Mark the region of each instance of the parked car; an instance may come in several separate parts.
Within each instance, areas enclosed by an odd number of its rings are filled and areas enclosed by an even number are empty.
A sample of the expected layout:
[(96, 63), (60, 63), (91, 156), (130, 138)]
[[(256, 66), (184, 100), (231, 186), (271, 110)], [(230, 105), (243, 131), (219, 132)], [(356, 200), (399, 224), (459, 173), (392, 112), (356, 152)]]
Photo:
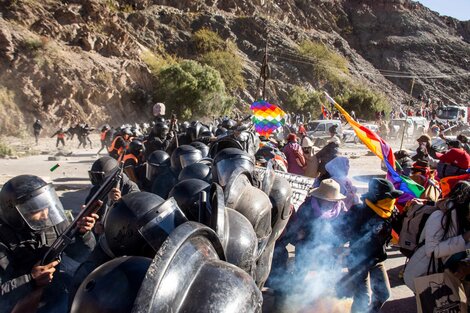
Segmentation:
[(418, 137), (423, 134), (427, 133), (429, 127), (429, 123), (426, 118), (417, 116), (410, 116), (405, 119), (401, 118), (402, 119), (394, 119), (390, 120), (389, 124), (390, 128), (389, 137), (397, 139), (397, 138), (401, 138), (403, 131), (403, 127), (406, 121), (405, 138), (409, 138)]
[[(360, 141), (358, 137), (356, 135), (353, 129), (349, 127), (348, 129), (343, 129), (342, 134), (342, 138), (343, 142), (349, 142), (360, 143)], [(378, 133), (379, 129), (379, 126), (375, 124), (365, 124), (363, 123), (362, 125), (367, 128), (371, 130), (376, 133)]]
[(321, 147), (325, 145), (327, 140), (330, 136), (329, 128), (334, 125), (337, 125), (337, 133), (339, 138), (342, 138), (342, 133), (343, 133), (341, 121), (339, 120), (312, 120), (307, 125), (307, 135), (315, 142), (315, 146)]

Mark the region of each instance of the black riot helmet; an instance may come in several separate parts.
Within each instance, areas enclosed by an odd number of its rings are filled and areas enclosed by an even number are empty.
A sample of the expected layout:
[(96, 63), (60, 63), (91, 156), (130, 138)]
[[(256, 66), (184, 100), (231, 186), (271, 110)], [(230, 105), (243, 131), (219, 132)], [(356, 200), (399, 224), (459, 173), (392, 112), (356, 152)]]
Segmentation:
[(127, 138), (132, 137), (133, 135), (133, 131), (132, 133), (131, 129), (126, 127), (127, 128), (125, 128), (121, 130), (121, 134), (123, 137), (127, 136)]
[(209, 183), (212, 181), (212, 176), (211, 169), (207, 164), (201, 163), (194, 163), (189, 165), (182, 169), (178, 177), (179, 182), (189, 179), (199, 179)]
[(155, 124), (153, 128), (154, 135), (162, 139), (164, 139), (167, 135), (169, 131), (169, 127), (163, 122), (159, 122)]
[(198, 138), (205, 137), (212, 137), (213, 135), (212, 131), (206, 126), (204, 125), (202, 125), (199, 132), (198, 137)]
[(152, 152), (149, 157), (147, 161), (146, 173), (146, 177), (149, 181), (153, 181), (155, 177), (159, 175), (163, 172), (168, 168), (170, 167), (170, 156), (165, 151), (159, 150), (155, 150), (157, 151)]
[(137, 157), (145, 153), (145, 147), (141, 140), (135, 139), (129, 143), (129, 146), (127, 152)]
[(190, 145), (201, 151), (202, 155), (202, 158), (206, 158), (208, 155), (209, 151), (209, 147), (205, 144), (199, 141), (195, 141), (190, 144)]
[(187, 121), (185, 121), (182, 123), (181, 124), (179, 128), (181, 132), (186, 133), (187, 130), (190, 125), (191, 124)]
[(160, 197), (154, 194), (146, 192), (129, 193), (122, 197), (120, 201), (108, 211), (105, 221), (105, 237), (107, 245), (112, 253), (116, 256), (128, 255), (153, 256), (170, 233), (179, 225), (187, 221), (187, 219), (184, 214), (179, 208), (175, 200), (171, 198), (165, 201)]
[[(202, 126), (203, 128), (204, 126), (198, 121), (192, 121), (190, 125), (186, 130), (186, 134), (190, 137), (191, 141), (196, 141), (200, 136)], [(207, 128), (203, 129), (206, 130)]]
[(198, 161), (202, 159), (202, 155), (201, 151), (192, 146), (188, 145), (181, 145), (174, 150), (171, 156), (171, 166), (172, 170), (176, 173), (180, 172), (182, 168)]
[(235, 170), (242, 168), (251, 174), (253, 173), (255, 164), (253, 157), (246, 152), (240, 149), (234, 148), (226, 148), (219, 152), (215, 157), (213, 162), (212, 171), (212, 179), (223, 187), (227, 185), (231, 175)]
[(228, 130), (232, 130), (236, 128), (238, 126), (236, 121), (235, 121), (231, 119), (227, 119), (222, 122), (222, 127)]
[(156, 118), (155, 116), (154, 122), (156, 123), (160, 123), (158, 122), (163, 123), (165, 122), (165, 118), (162, 116), (158, 116)]
[(5, 183), (0, 192), (0, 220), (16, 230), (22, 230), (26, 227), (34, 231), (39, 231), (57, 225), (65, 220), (65, 214), (61, 203), (52, 185), (47, 183), (39, 177), (32, 175), (21, 175), (13, 178)]
[(117, 160), (109, 156), (103, 156), (94, 162), (89, 172), (88, 171), (90, 180), (93, 185), (100, 185), (104, 181), (106, 176), (114, 171), (119, 165)]
[(154, 252), (149, 249), (150, 247), (139, 232), (140, 226), (140, 220), (149, 212), (164, 202), (162, 198), (154, 194), (146, 192), (137, 192), (124, 195), (119, 202), (109, 209), (104, 222), (105, 228), (105, 235), (106, 241), (112, 253), (116, 256), (129, 255), (152, 256)]
[(200, 193), (204, 191), (208, 192), (210, 187), (208, 183), (199, 179), (187, 179), (176, 184), (170, 192), (168, 197), (173, 197), (176, 201), (181, 209), (188, 218), (190, 220), (195, 221), (199, 221), (199, 205)]
[(78, 289), (73, 301), (71, 311), (73, 313), (128, 313), (132, 312), (133, 305), (146, 273), (152, 261), (150, 258), (135, 256), (123, 256), (107, 262), (100, 266), (87, 276)]
[(215, 132), (215, 136), (217, 137), (225, 135), (229, 132), (228, 131), (225, 127), (219, 127)]
[(239, 313), (261, 312), (262, 296), (251, 276), (239, 268), (224, 261), (224, 252), (219, 240), (213, 230), (201, 224), (194, 222), (186, 222), (173, 231), (165, 243), (164, 247), (154, 259), (150, 266), (134, 303), (133, 313), (169, 312), (178, 313), (188, 312), (195, 313), (206, 313), (241, 312)]

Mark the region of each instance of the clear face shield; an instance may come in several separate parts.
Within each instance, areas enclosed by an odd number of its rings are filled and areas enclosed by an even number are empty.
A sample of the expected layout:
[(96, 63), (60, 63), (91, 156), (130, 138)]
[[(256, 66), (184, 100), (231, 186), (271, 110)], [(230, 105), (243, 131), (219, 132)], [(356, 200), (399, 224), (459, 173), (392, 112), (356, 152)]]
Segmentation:
[(147, 180), (151, 181), (161, 173), (164, 172), (162, 171), (168, 167), (168, 166), (165, 165), (165, 166), (155, 164), (147, 163), (146, 168), (146, 176)]
[(32, 230), (42, 230), (56, 225), (62, 222), (66, 219), (63, 207), (52, 185), (48, 184), (30, 194), (19, 199), (16, 207), (21, 216)]
[(90, 182), (91, 180), (92, 185), (96, 186), (101, 184), (105, 179), (105, 173), (102, 171), (88, 171)]
[(190, 153), (182, 155), (180, 157), (181, 168), (184, 168), (194, 163), (196, 163), (200, 160), (202, 159), (202, 153), (198, 150), (196, 150), (200, 153)]
[(163, 243), (172, 231), (182, 224), (188, 221), (188, 220), (177, 204), (174, 198), (170, 198), (156, 208), (147, 213), (139, 222), (142, 226), (139, 228), (139, 232), (151, 247), (156, 251), (158, 251)]
[(235, 158), (229, 159), (222, 160), (218, 162), (214, 165), (216, 171), (218, 183), (223, 187), (227, 185), (232, 174), (236, 169), (242, 168), (246, 170), (251, 173), (253, 172), (253, 163), (248, 160), (244, 158)]

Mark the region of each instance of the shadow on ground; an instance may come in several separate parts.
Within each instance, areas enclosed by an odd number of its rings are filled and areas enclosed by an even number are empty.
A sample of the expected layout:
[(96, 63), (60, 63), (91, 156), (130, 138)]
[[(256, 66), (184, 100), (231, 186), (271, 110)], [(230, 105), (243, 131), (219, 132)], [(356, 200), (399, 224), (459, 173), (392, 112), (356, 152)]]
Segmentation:
[(85, 200), (88, 194), (90, 189), (89, 188), (85, 188), (83, 189), (71, 191), (67, 191), (63, 193), (59, 197), (62, 203), (65, 210), (72, 210), (72, 211), (75, 217), (79, 212), (81, 208), (81, 205), (85, 203)]
[(400, 299), (387, 301), (383, 307), (382, 308), (380, 312), (395, 313), (417, 313), (416, 302), (415, 297), (407, 297), (409, 298), (404, 298)]

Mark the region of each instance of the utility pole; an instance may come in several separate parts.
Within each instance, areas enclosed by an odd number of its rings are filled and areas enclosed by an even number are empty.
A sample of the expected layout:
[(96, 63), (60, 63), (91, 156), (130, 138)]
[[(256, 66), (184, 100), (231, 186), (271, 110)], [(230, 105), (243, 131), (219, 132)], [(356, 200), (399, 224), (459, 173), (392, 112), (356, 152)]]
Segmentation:
[[(260, 76), (258, 80), (257, 89), (259, 94), (258, 95), (262, 97), (263, 100), (266, 100), (266, 89), (267, 81), (270, 77), (270, 67), (268, 63), (268, 58), (269, 36), (269, 10), (268, 6), (270, 2), (265, 2), (267, 3), (264, 3), (266, 7), (266, 25), (265, 44), (265, 48), (263, 60), (262, 65), (260, 71)], [(261, 91), (260, 83), (261, 85), (261, 80), (263, 81), (263, 86)]]
[[(405, 117), (403, 128), (402, 137), (401, 139), (400, 150), (402, 150), (405, 133), (408, 127), (407, 118), (407, 112), (405, 112), (406, 116)], [(415, 78), (413, 77), (412, 79), (410, 91), (410, 103), (412, 103), (412, 94), (415, 82)]]

